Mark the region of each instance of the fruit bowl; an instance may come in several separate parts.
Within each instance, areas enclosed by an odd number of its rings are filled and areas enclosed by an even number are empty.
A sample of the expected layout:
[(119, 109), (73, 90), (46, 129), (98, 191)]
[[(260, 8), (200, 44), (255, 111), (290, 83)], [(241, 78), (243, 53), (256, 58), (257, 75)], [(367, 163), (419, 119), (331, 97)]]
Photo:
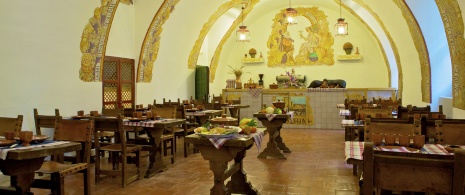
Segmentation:
[(285, 102), (281, 102), (280, 100), (273, 102), (273, 106), (276, 108), (281, 108), (279, 109), (284, 110), (285, 104)]

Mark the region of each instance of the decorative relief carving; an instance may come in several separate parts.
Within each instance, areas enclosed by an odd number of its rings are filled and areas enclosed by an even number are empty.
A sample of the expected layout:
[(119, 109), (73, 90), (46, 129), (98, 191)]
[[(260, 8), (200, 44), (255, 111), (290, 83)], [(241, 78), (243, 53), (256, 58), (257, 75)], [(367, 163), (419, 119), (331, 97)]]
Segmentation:
[[(241, 18), (237, 18), (225, 34), (219, 43), (213, 55), (210, 66), (210, 82), (213, 83), (215, 76), (220, 56), (223, 46), (227, 40), (228, 40), (231, 35), (238, 27), (241, 22)], [(245, 4), (245, 8), (243, 13), (244, 19), (248, 14), (258, 2), (260, 0), (242, 0), (242, 4)]]
[(431, 103), (431, 76), (430, 69), (429, 56), (424, 39), (423, 34), (416, 20), (408, 6), (404, 0), (396, 0), (394, 1), (400, 9), (407, 23), (413, 40), (416, 48), (419, 55), (420, 66), (421, 70), (421, 77), (422, 75), (421, 83), (422, 101), (424, 102)]
[(152, 72), (154, 63), (157, 58), (159, 48), (160, 40), (161, 39), (160, 35), (163, 29), (162, 28), (163, 25), (173, 11), (175, 6), (180, 0), (165, 0), (155, 15), (146, 34), (142, 47), (139, 60), (137, 74), (137, 82), (142, 82), (146, 83), (151, 82), (152, 78)]
[[(299, 31), (299, 34), (291, 34), (287, 29), (288, 25), (284, 23), (286, 8), (278, 12), (273, 20), (272, 29), (271, 33), (268, 39), (267, 46), (269, 48), (267, 64), (269, 67), (280, 66), (309, 65), (319, 65), (323, 64), (328, 65), (334, 65), (334, 52), (332, 48), (334, 41), (332, 34), (329, 31), (327, 17), (318, 7), (304, 8), (300, 7), (294, 8), (297, 12), (296, 16), (302, 16), (310, 21), (310, 25)], [(294, 41), (297, 39), (302, 39), (305, 41), (298, 47), (294, 46)]]
[(103, 67), (103, 61), (105, 54), (106, 46), (109, 32), (113, 18), (120, 0), (101, 0), (101, 6), (94, 10), (94, 15), (85, 26), (81, 37), (80, 48), (82, 54), (81, 61), (81, 67), (79, 71), (79, 78), (83, 81), (90, 82), (101, 81)]
[(465, 48), (464, 27), (463, 18), (457, 0), (436, 0), (437, 5), (443, 21), (445, 31), (449, 45), (450, 55), (452, 66), (452, 85), (453, 107), (461, 109), (465, 109), (465, 95), (462, 89), (465, 84)]

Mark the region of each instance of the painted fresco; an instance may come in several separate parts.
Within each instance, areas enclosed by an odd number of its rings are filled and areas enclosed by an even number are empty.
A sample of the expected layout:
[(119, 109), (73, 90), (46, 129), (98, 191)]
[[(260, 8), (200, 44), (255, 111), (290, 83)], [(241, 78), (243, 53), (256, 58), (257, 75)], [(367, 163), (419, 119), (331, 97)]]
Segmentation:
[[(268, 57), (268, 67), (279, 66), (312, 65), (334, 65), (334, 51), (332, 48), (334, 41), (332, 34), (329, 31), (327, 17), (318, 7), (312, 7), (310, 8), (295, 8), (299, 22), (305, 19), (309, 21), (309, 25), (303, 28), (298, 25), (289, 26), (285, 22), (285, 11), (284, 9), (276, 15), (273, 21), (272, 31), (268, 39), (267, 46), (269, 48)], [(299, 28), (297, 33), (289, 28)]]

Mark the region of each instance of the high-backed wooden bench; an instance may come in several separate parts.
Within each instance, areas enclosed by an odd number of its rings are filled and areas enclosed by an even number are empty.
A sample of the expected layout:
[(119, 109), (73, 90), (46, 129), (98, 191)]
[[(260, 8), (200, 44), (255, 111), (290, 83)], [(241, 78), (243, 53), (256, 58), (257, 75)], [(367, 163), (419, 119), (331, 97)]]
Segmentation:
[(459, 119), (445, 119), (441, 120), (435, 120), (435, 127), (436, 137), (435, 142), (438, 144), (459, 145), (465, 145), (465, 120)]
[(415, 120), (412, 118), (405, 119), (393, 118), (392, 119), (386, 118), (378, 118), (380, 119), (372, 118), (366, 118), (364, 125), (365, 125), (364, 140), (367, 142), (371, 142), (371, 133), (387, 133), (400, 134), (417, 135), (421, 135), (421, 125), (420, 120)]
[(440, 155), (416, 153), (406, 153), (394, 152), (374, 151), (372, 142), (366, 142), (364, 146), (363, 161), (363, 186), (361, 190), (364, 194), (373, 194), (374, 188), (393, 191), (423, 192), (445, 194), (460, 195), (464, 194), (464, 190), (465, 160), (465, 150), (461, 149), (455, 149), (455, 155)]

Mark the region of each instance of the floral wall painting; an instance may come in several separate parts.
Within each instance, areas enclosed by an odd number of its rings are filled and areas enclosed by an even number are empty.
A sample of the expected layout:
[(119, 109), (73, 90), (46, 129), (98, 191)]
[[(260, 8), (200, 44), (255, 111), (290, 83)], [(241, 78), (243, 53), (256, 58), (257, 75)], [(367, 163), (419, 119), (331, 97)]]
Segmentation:
[[(285, 22), (285, 9), (281, 10), (275, 17), (273, 21), (272, 31), (268, 39), (267, 46), (269, 50), (268, 55), (268, 67), (281, 66), (310, 65), (334, 65), (334, 51), (331, 47), (334, 45), (334, 40), (328, 28), (329, 24), (327, 20), (327, 16), (317, 7), (305, 8), (300, 7), (298, 8), (294, 8), (297, 12), (297, 17), (302, 17), (307, 20), (299, 19), (299, 25), (288, 26)], [(305, 25), (306, 26), (301, 26), (302, 20)]]

